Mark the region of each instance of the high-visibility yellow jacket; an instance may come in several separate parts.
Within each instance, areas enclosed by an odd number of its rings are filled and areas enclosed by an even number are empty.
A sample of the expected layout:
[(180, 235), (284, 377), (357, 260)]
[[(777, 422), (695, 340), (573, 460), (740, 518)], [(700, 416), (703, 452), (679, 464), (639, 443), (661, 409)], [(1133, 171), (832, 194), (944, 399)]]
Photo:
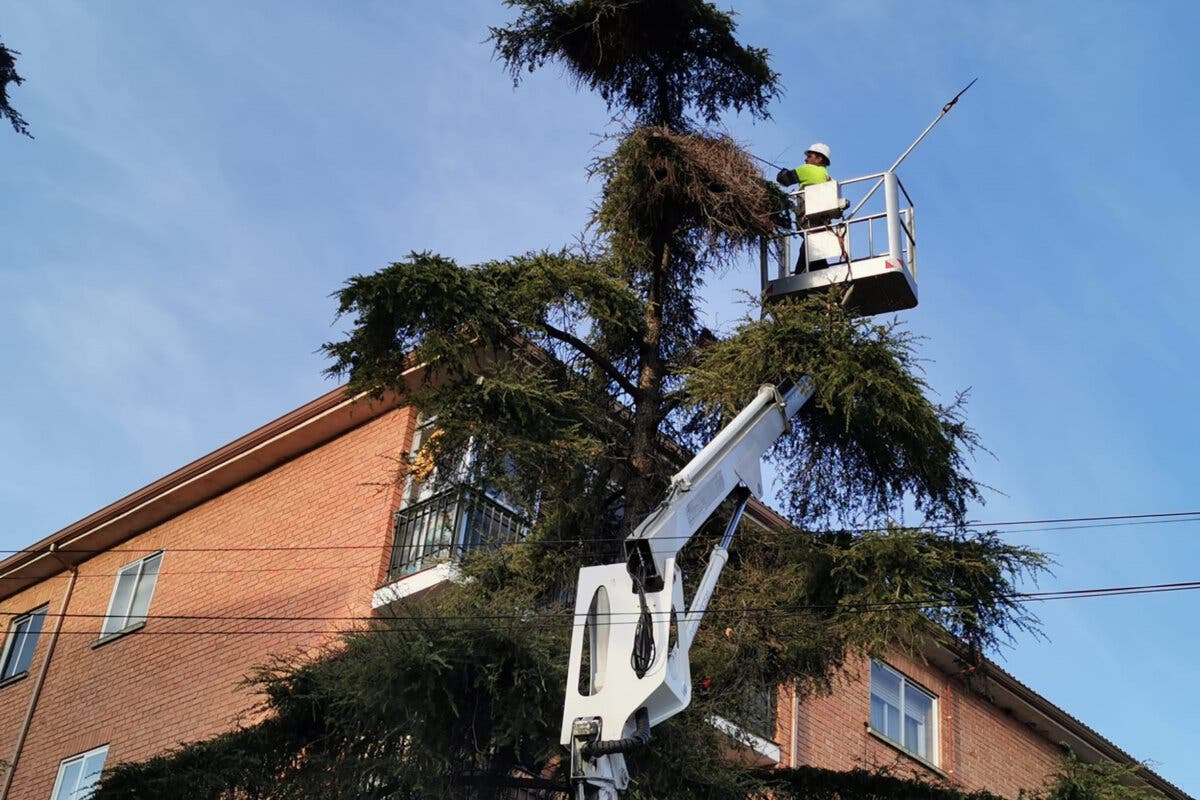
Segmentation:
[(826, 167), (810, 164), (804, 164), (794, 169), (781, 170), (776, 180), (783, 186), (792, 186), (798, 184), (802, 187), (810, 185), (823, 183), (831, 179)]

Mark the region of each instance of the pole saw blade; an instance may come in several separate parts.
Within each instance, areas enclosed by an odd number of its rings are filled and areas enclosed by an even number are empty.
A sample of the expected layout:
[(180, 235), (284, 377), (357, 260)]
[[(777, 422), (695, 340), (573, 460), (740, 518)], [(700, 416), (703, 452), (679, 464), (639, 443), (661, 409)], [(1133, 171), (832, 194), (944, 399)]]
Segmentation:
[(943, 107), (942, 112), (944, 114), (948, 112), (958, 101), (963, 94), (977, 82), (978, 78), (975, 78), (957, 94)]

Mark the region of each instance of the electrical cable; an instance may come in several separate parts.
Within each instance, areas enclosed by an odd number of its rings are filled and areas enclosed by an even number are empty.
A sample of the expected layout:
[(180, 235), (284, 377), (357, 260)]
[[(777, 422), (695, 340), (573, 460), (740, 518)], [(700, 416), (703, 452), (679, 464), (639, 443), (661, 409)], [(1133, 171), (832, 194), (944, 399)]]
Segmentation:
[[(1142, 525), (1200, 521), (1200, 511), (1187, 511), (1033, 519), (1006, 521), (970, 522), (957, 526), (957, 530), (976, 531), (994, 528), (1018, 528), (1022, 526), (1041, 526), (1009, 531), (1005, 533), (1041, 533)], [(378, 544), (348, 545), (323, 544), (319, 545), (280, 545), (245, 547), (66, 548), (56, 551), (61, 555), (92, 555), (106, 553), (154, 553), (164, 549), (173, 552), (216, 553), (299, 552), (378, 550)], [(828, 535), (852, 532), (864, 533), (887, 531), (888, 527), (864, 527), (852, 529), (818, 529), (805, 531), (813, 535)], [(528, 546), (546, 546), (579, 543), (580, 539), (540, 539), (535, 541), (526, 541), (507, 543)], [(944, 523), (930, 522), (895, 527), (910, 530), (947, 531), (953, 528)], [(47, 553), (45, 549), (24, 548), (11, 550), (0, 549), (0, 555), (35, 555)], [(785, 535), (790, 534), (790, 529), (768, 530), (768, 533)], [(684, 537), (665, 537), (659, 537), (665, 541)], [(1075, 525), (1070, 523), (1089, 523)]]
[[(366, 623), (395, 621), (432, 623), (513, 621), (544, 626), (572, 621), (576, 615), (571, 611), (564, 609), (541, 618), (532, 619), (526, 614), (513, 613), (497, 614), (475, 614), (358, 616), (294, 615), (282, 616), (260, 615), (146, 614), (144, 621), (241, 622), (331, 622)], [(840, 604), (805, 604), (790, 606), (751, 606), (724, 609), (709, 608), (705, 616), (737, 616), (751, 614), (774, 616), (792, 616), (815, 611), (831, 611), (835, 610), (866, 611), (890, 608), (952, 608), (973, 606), (972, 602), (935, 599), (912, 599)], [(1200, 590), (1200, 580), (1182, 582), (1010, 593), (997, 599), (1020, 603), (1121, 596)], [(642, 624), (643, 618), (666, 615), (668, 611), (656, 612), (641, 609), (630, 612), (608, 612), (594, 616), (608, 618), (608, 624)], [(81, 619), (90, 620), (110, 618), (107, 614), (72, 612), (45, 613), (45, 618)], [(27, 612), (0, 612), (0, 616), (24, 616)], [(613, 619), (635, 615), (638, 619)], [(339, 632), (335, 631), (297, 631), (302, 632)], [(257, 634), (263, 631), (239, 631)]]

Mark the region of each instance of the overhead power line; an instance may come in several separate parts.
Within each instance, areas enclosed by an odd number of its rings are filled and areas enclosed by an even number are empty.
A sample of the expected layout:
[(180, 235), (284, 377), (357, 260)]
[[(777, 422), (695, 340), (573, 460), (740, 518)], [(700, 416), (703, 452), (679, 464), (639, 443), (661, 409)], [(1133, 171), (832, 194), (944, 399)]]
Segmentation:
[[(1046, 533), (1114, 527), (1200, 522), (1200, 511), (1185, 511), (1138, 514), (1104, 515), (964, 523), (959, 529), (977, 531), (1003, 527), (1005, 533)], [(345, 551), (380, 550), (379, 544), (344, 545), (338, 544), (321, 544), (317, 545), (271, 545), (234, 547), (230, 546), (166, 547), (65, 548), (58, 551), (60, 555), (92, 555), (104, 553), (147, 554), (166, 549), (172, 552), (207, 553), (252, 553)], [(579, 543), (580, 539), (539, 539), (534, 541), (518, 541), (509, 544), (529, 546), (544, 546)], [(943, 523), (922, 523), (915, 525), (896, 525), (901, 529), (940, 531), (949, 529)], [(11, 550), (0, 549), (0, 555), (45, 554), (45, 549), (26, 548)], [(809, 530), (814, 535), (845, 532), (833, 529)], [(879, 532), (886, 528), (854, 528), (850, 532)], [(289, 568), (275, 568), (283, 571)]]
[[(436, 623), (459, 622), (485, 623), (492, 622), (519, 622), (534, 627), (555, 627), (571, 622), (575, 616), (574, 612), (564, 609), (559, 612), (535, 617), (519, 613), (461, 615), (457, 614), (438, 615), (397, 614), (384, 616), (159, 614), (147, 615), (145, 621), (249, 623), (259, 622), (280, 623), (343, 623), (364, 625), (381, 622)], [(968, 607), (974, 603), (946, 601), (937, 599), (915, 599), (842, 604), (810, 604), (787, 606), (755, 606), (732, 608), (710, 608), (705, 616), (721, 617), (764, 616), (792, 616), (811, 612), (836, 610), (862, 612), (892, 608), (934, 609), (939, 608)], [(1181, 582), (1004, 594), (1000, 599), (1024, 603), (1200, 590), (1200, 581)], [(299, 630), (293, 628), (282, 630), (256, 630), (234, 629), (224, 631), (233, 634), (260, 635), (271, 633), (346, 633), (342, 629)], [(110, 618), (107, 614), (71, 612), (46, 613), (47, 618), (102, 620)], [(610, 612), (601, 616), (611, 624), (636, 624), (636, 612)], [(155, 633), (178, 635), (190, 631), (142, 630), (138, 634)], [(0, 616), (22, 616), (25, 612), (0, 612)], [(97, 632), (64, 630), (63, 633), (82, 633), (95, 636)], [(199, 633), (218, 633), (214, 630)], [(420, 630), (410, 627), (402, 630)]]
[(999, 527), (1019, 525), (1032, 525), (1070, 523), (1135, 520), (1149, 520), (1188, 517), (1195, 517), (1200, 518), (1200, 511), (1190, 511), (1186, 512), (1169, 512), (1138, 514), (1087, 516), (1063, 518), (1053, 518), (983, 523), (974, 523), (982, 526), (993, 527)]

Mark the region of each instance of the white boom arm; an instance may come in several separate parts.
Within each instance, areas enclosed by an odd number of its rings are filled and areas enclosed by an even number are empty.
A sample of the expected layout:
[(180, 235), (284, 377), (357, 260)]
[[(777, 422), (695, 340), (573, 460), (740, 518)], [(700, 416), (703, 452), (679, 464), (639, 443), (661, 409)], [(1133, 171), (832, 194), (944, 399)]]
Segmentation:
[[(579, 573), (561, 741), (572, 748), (571, 778), (579, 799), (614, 800), (629, 782), (622, 753), (647, 742), (650, 728), (687, 708), (691, 695), (689, 650), (728, 554), (729, 543), (749, 495), (762, 493), (761, 457), (790, 426), (790, 420), (813, 394), (813, 381), (807, 375), (794, 384), (762, 387), (753, 401), (672, 479), (666, 498), (626, 540), (627, 562), (584, 568)], [(725, 500), (735, 494), (739, 503), (721, 542), (714, 549), (690, 606), (684, 604), (681, 574), (675, 556)], [(674, 621), (678, 640), (670, 641)]]

